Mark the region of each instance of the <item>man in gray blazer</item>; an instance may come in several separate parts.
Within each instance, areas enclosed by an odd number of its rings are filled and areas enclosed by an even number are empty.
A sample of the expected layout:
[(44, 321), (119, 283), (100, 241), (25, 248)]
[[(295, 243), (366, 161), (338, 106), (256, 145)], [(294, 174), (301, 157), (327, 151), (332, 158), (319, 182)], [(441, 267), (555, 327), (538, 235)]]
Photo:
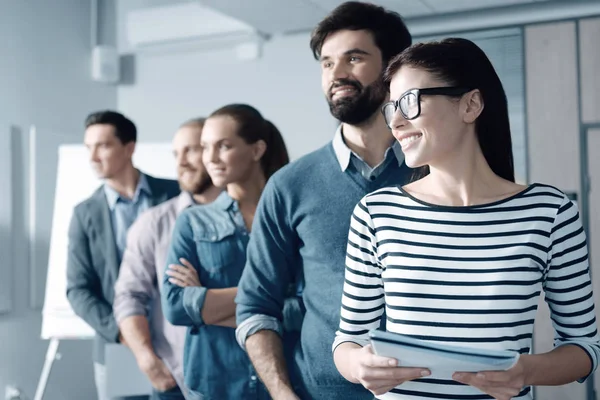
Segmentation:
[(89, 324), (96, 332), (94, 343), (94, 371), (99, 400), (107, 400), (104, 358), (104, 344), (122, 341), (113, 313), (114, 286), (125, 247), (127, 231), (139, 214), (148, 209), (178, 195), (179, 187), (176, 181), (155, 178), (145, 174), (134, 167), (132, 160), (137, 138), (137, 131), (134, 123), (121, 114), (111, 111), (101, 111), (89, 115), (85, 124), (85, 144), (89, 151), (91, 164), (104, 183), (92, 196), (75, 207), (69, 230), (69, 243), (67, 267), (67, 297), (75, 313)]

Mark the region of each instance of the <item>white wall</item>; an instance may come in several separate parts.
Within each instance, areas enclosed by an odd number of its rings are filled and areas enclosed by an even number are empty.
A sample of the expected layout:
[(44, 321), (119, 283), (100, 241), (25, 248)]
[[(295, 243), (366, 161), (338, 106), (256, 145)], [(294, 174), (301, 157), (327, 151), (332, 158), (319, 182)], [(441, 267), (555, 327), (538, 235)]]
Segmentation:
[[(526, 45), (528, 49), (526, 63), (528, 126), (528, 138), (530, 149), (530, 163), (531, 180), (545, 182), (577, 194), (579, 208), (587, 231), (596, 308), (597, 321), (600, 313), (600, 279), (598, 279), (600, 246), (599, 232), (600, 218), (598, 211), (600, 172), (598, 161), (600, 154), (600, 112), (597, 99), (600, 92), (600, 82), (597, 78), (598, 62), (600, 55), (598, 48), (598, 34), (600, 30), (600, 17), (529, 26), (525, 31)], [(537, 393), (540, 398), (552, 400), (568, 398), (574, 400), (586, 399), (585, 386), (576, 383), (560, 388), (539, 388)], [(548, 310), (543, 306), (536, 322), (535, 349), (540, 352), (551, 348), (553, 339)], [(600, 389), (600, 372), (595, 373), (595, 388), (597, 394)], [(590, 187), (582, 184), (581, 175), (588, 176)]]
[(142, 141), (156, 141), (169, 140), (178, 125), (187, 119), (196, 116), (205, 116), (219, 107), (232, 102), (248, 103), (260, 111), (278, 127), (284, 136), (290, 153), (293, 158), (306, 153), (326, 143), (333, 135), (337, 123), (330, 114), (320, 87), (320, 76), (319, 65), (313, 58), (309, 46), (308, 33), (274, 39), (266, 43), (262, 57), (254, 61), (238, 61), (233, 50), (210, 51), (194, 51), (148, 54), (136, 54), (135, 59), (135, 81), (133, 85), (121, 85), (118, 89), (118, 107), (138, 124)]
[[(55, 177), (54, 148), (40, 149), (37, 159), (41, 164), (38, 169), (37, 208), (36, 265), (30, 269), (28, 253), (27, 223), (28, 197), (28, 141), (26, 132), (29, 125), (36, 124), (40, 135), (55, 132), (60, 138), (53, 141), (81, 142), (83, 120), (90, 111), (116, 106), (116, 88), (92, 82), (90, 78), (90, 0), (61, 0), (43, 1), (1, 0), (0, 8), (0, 135), (9, 135), (9, 125), (20, 126), (21, 132), (13, 135), (13, 178), (1, 174), (0, 184), (4, 192), (12, 195), (12, 226), (0, 226), (1, 231), (9, 230), (11, 254), (0, 254), (0, 272), (11, 292), (11, 310), (0, 316), (0, 394), (4, 392), (5, 385), (12, 384), (21, 387), (29, 399), (33, 397), (46, 352), (47, 342), (40, 339), (41, 311), (38, 307), (43, 296)], [(46, 400), (94, 399), (94, 392), (91, 359), (91, 342), (73, 342), (61, 343), (63, 359), (55, 363), (48, 385)], [(99, 38), (105, 43), (114, 43), (116, 38), (114, 0), (100, 0), (102, 29)]]

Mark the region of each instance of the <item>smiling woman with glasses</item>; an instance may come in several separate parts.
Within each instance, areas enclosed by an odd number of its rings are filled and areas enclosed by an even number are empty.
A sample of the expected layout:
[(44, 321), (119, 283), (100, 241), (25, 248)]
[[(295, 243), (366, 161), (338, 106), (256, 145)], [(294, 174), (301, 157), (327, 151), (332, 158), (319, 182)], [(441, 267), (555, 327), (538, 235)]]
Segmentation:
[[(412, 45), (391, 61), (385, 72), (392, 100), (382, 107), (382, 115), (402, 148), (407, 166), (421, 170), (421, 178), (405, 186), (384, 188), (365, 196), (354, 210), (349, 233), (339, 329), (333, 347), (335, 365), (347, 380), (364, 386), (380, 399), (532, 399), (532, 385), (559, 385), (584, 380), (595, 370), (600, 356), (600, 339), (596, 324), (586, 238), (576, 205), (560, 190), (537, 182), (526, 187), (515, 183), (507, 102), (502, 85), (485, 52), (466, 39), (448, 39), (442, 41)], [(374, 354), (369, 344), (369, 331), (379, 328), (384, 314), (387, 331), (420, 340), (424, 349), (434, 344), (468, 347), (477, 352), (505, 351), (518, 361), (506, 371), (451, 371), (439, 376), (414, 360), (390, 358)], [(534, 319), (542, 291), (549, 305), (555, 333), (555, 349), (544, 354), (531, 354)]]

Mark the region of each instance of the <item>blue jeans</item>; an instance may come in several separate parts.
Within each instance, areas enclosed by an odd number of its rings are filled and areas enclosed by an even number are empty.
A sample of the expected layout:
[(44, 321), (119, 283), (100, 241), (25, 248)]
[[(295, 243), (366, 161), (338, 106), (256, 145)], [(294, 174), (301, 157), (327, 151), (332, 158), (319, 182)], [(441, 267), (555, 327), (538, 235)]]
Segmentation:
[(175, 387), (162, 392), (154, 389), (152, 394), (149, 400), (186, 400), (181, 390), (177, 385)]

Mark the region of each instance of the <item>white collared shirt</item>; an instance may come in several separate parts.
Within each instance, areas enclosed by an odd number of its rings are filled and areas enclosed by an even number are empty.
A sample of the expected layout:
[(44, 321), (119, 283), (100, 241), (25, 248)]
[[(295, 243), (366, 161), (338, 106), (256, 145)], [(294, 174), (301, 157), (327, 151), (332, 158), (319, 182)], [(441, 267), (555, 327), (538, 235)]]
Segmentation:
[(404, 156), (402, 152), (401, 147), (398, 141), (394, 141), (392, 145), (386, 151), (383, 160), (377, 165), (373, 167), (369, 165), (359, 156), (348, 147), (344, 141), (342, 129), (342, 125), (340, 124), (335, 133), (332, 143), (334, 152), (342, 170), (345, 171), (352, 164), (355, 169), (367, 180), (374, 180), (385, 168), (392, 159), (391, 152), (400, 166), (404, 161)]

